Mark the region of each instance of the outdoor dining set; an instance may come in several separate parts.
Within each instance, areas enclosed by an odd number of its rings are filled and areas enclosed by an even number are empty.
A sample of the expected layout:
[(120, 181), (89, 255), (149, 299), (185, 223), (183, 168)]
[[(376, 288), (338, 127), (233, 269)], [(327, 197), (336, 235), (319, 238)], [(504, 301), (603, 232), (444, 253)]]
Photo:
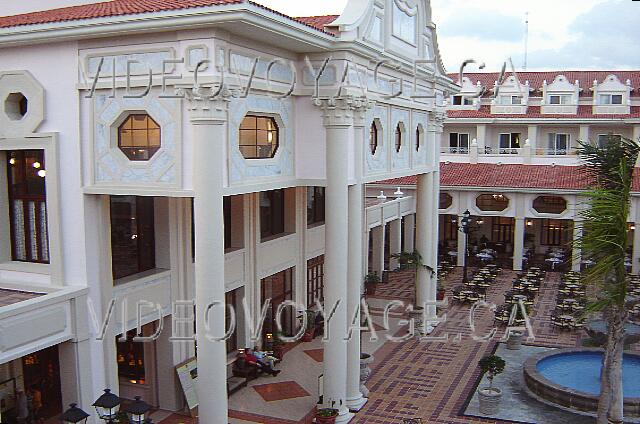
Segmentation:
[(558, 288), (555, 310), (551, 313), (551, 324), (556, 327), (569, 330), (582, 328), (584, 319), (580, 316), (586, 306), (586, 288), (579, 272), (570, 271), (564, 274)]
[[(527, 271), (518, 273), (512, 284), (512, 288), (504, 293), (505, 303), (497, 307), (495, 311), (495, 323), (507, 325), (511, 319), (511, 315), (515, 305), (523, 304), (527, 308), (532, 307), (541, 285), (545, 277), (545, 272), (537, 267), (532, 267)], [(514, 318), (514, 324), (520, 324), (525, 320), (521, 313), (517, 313)]]
[(452, 298), (454, 302), (467, 303), (474, 303), (480, 300), (486, 300), (486, 291), (495, 283), (497, 276), (501, 270), (494, 264), (487, 264), (487, 265), (477, 270), (477, 271), (472, 278), (462, 285), (453, 288), (452, 293)]

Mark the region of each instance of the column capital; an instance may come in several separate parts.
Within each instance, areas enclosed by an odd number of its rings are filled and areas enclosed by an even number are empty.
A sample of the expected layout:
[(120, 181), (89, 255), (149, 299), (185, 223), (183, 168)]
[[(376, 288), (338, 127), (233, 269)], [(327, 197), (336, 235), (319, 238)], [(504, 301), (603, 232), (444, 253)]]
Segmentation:
[(321, 108), (323, 112), (325, 127), (362, 126), (364, 125), (364, 116), (369, 108), (374, 106), (374, 102), (365, 97), (348, 96), (321, 98), (313, 98), (314, 105)]
[(178, 88), (178, 94), (183, 96), (186, 102), (190, 122), (194, 124), (224, 124), (228, 119), (227, 112), (229, 103), (234, 95), (231, 89), (227, 85), (223, 85), (216, 88), (212, 88), (199, 86), (199, 87)]
[(438, 108), (438, 109), (430, 111), (429, 114), (428, 131), (433, 132), (443, 132), (444, 122), (447, 116), (445, 109)]

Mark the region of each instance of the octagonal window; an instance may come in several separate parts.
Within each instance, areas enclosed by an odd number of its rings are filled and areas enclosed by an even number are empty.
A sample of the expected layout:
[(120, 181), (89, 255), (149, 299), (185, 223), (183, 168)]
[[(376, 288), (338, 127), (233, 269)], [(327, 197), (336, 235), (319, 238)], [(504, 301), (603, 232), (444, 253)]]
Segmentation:
[(27, 114), (28, 110), (28, 99), (21, 93), (10, 93), (5, 100), (4, 110), (8, 117), (12, 120), (17, 121), (22, 119)]
[(264, 116), (246, 115), (241, 123), (239, 133), (239, 147), (242, 154), (245, 159), (262, 159), (273, 158), (278, 148), (279, 142), (279, 129), (274, 118)]
[(439, 196), (439, 209), (448, 209), (452, 204), (452, 197), (450, 194), (441, 192)]
[(400, 153), (403, 144), (404, 134), (404, 124), (402, 123), (398, 123), (398, 124), (395, 131), (395, 149), (396, 153)]
[(540, 213), (556, 214), (560, 214), (567, 209), (567, 203), (565, 199), (561, 197), (555, 196), (538, 196), (533, 202), (533, 209)]
[(380, 140), (381, 132), (380, 125), (378, 120), (374, 120), (371, 125), (370, 129), (370, 133), (369, 144), (371, 154), (375, 156)]
[(131, 114), (126, 119), (118, 128), (118, 147), (131, 161), (147, 161), (158, 151), (161, 145), (161, 132), (160, 127), (148, 114)]
[(491, 194), (482, 194), (476, 198), (476, 204), (479, 209), (485, 211), (502, 211), (506, 209), (509, 205), (509, 199), (502, 194), (496, 193)]

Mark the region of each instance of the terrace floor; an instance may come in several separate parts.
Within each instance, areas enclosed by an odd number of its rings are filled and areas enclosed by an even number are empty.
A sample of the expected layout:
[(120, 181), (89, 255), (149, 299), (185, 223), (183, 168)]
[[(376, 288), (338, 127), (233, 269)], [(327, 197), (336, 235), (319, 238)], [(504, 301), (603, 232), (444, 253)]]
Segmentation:
[[(469, 322), (470, 305), (454, 304), (445, 308), (440, 313), (446, 312), (446, 318), (428, 338), (421, 340), (416, 337), (402, 343), (386, 342), (371, 343), (363, 333), (363, 351), (374, 354), (373, 373), (367, 385), (370, 390), (369, 401), (351, 422), (361, 424), (398, 424), (409, 418), (421, 418), (425, 424), (511, 423), (515, 421), (490, 419), (463, 415), (475, 392), (480, 378), (478, 362), (482, 357), (494, 352), (503, 333), (499, 333), (492, 341), (475, 341)], [(300, 344), (286, 354), (282, 366), (283, 371), (277, 378), (267, 377), (257, 380), (248, 387), (230, 397), (230, 423), (312, 423), (313, 409), (317, 396), (317, 377), (321, 372), (321, 342), (317, 339), (310, 343)], [(560, 273), (548, 273), (539, 293), (531, 315), (535, 338), (531, 345), (546, 347), (570, 347), (579, 345), (583, 333), (560, 330), (552, 327), (549, 316), (555, 305), (555, 299)], [(413, 299), (413, 272), (397, 272), (391, 274), (388, 282), (378, 285), (376, 295), (367, 299), (376, 329), (381, 328), (383, 307), (388, 300), (397, 299), (409, 302)], [(503, 271), (487, 293), (487, 300), (501, 305), (504, 301), (503, 293), (510, 288), (515, 275), (513, 271)], [(475, 335), (485, 335), (493, 326), (493, 312), (482, 307), (475, 314)], [(159, 424), (191, 424), (195, 421), (175, 414), (163, 420)], [(461, 281), (461, 269), (454, 269), (444, 283), (449, 289)], [(401, 315), (395, 314), (392, 321), (392, 332), (397, 333), (401, 328), (396, 326)]]

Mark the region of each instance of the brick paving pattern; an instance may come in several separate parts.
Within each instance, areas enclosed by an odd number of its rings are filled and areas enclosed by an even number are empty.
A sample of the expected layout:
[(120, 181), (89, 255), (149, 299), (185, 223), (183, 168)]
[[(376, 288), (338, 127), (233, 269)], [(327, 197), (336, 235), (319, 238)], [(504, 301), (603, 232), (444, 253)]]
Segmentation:
[[(477, 363), (482, 357), (495, 351), (498, 340), (504, 333), (503, 328), (493, 340), (484, 342), (475, 341), (469, 321), (470, 305), (452, 304), (443, 309), (440, 314), (446, 313), (446, 322), (441, 323), (427, 339), (414, 338), (404, 343), (387, 342), (376, 352), (372, 375), (367, 384), (370, 390), (369, 401), (352, 422), (360, 424), (401, 424), (404, 419), (421, 418), (423, 423), (440, 424), (494, 423), (501, 424), (510, 422), (461, 415), (481, 378)], [(569, 347), (579, 345), (581, 337), (580, 332), (559, 330), (551, 326), (549, 315), (554, 308), (557, 288), (560, 278), (560, 273), (548, 273), (538, 295), (531, 315), (535, 338), (533, 345), (549, 347)], [(375, 296), (369, 297), (372, 302), (378, 301), (378, 306), (370, 306), (370, 313), (377, 320), (383, 313), (379, 300), (396, 299), (411, 302), (414, 295), (414, 271), (390, 273), (389, 281), (378, 285)], [(505, 302), (503, 293), (510, 288), (516, 273), (504, 270), (495, 282), (487, 291), (487, 301), (499, 305)], [(493, 312), (486, 308), (478, 308), (474, 321), (476, 325), (475, 334), (479, 336), (487, 334), (493, 327)], [(265, 424), (295, 422), (234, 411), (230, 411), (230, 417)], [(447, 292), (461, 281), (461, 269), (454, 269), (444, 283)], [(193, 423), (188, 418), (173, 416), (165, 420), (161, 424)], [(298, 424), (312, 423), (313, 410)], [(400, 308), (391, 313), (391, 317), (400, 317), (404, 315)], [(308, 356), (320, 356), (317, 352), (307, 351)], [(447, 337), (447, 341), (437, 339)]]

